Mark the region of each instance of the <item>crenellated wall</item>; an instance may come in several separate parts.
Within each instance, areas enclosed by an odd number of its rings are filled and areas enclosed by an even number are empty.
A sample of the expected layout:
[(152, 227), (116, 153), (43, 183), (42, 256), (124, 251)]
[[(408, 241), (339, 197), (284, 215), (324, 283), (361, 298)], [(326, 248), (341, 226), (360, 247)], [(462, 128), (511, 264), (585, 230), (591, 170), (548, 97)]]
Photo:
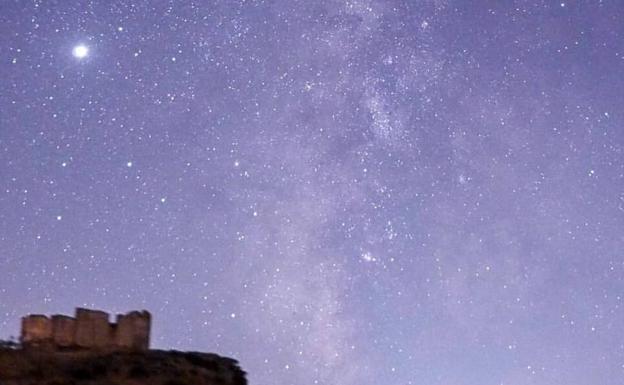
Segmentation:
[(54, 315), (50, 318), (44, 315), (30, 315), (22, 318), (21, 343), (27, 347), (37, 347), (46, 346), (56, 348), (71, 348), (137, 350), (144, 351), (149, 349), (149, 337), (151, 325), (151, 314), (146, 311), (133, 311), (124, 315), (117, 315), (117, 323), (109, 323), (109, 314), (102, 311), (81, 308), (77, 308), (75, 318), (63, 315)]

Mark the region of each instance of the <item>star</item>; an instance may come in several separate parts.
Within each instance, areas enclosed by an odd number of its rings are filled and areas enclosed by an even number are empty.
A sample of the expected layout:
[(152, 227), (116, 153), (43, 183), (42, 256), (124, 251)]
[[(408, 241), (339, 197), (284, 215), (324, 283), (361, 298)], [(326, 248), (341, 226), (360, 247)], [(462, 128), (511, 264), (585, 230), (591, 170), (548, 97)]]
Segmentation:
[(82, 59), (88, 56), (89, 52), (89, 48), (85, 45), (84, 44), (75, 45), (72, 51), (73, 56), (79, 59)]

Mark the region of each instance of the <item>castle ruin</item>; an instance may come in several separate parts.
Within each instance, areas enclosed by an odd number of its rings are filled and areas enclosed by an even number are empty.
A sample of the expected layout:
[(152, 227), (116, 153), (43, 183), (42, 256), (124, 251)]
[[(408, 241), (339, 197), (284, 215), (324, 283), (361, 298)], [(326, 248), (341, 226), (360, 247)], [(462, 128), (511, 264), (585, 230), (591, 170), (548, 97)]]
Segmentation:
[(75, 318), (63, 315), (54, 315), (50, 317), (43, 315), (29, 315), (22, 318), (22, 323), (20, 340), (25, 347), (81, 348), (88, 349), (130, 350), (145, 351), (149, 349), (149, 337), (151, 325), (151, 314), (146, 311), (133, 311), (126, 314), (119, 314), (116, 318), (116, 323), (109, 323), (109, 314), (102, 311), (80, 308), (76, 308)]

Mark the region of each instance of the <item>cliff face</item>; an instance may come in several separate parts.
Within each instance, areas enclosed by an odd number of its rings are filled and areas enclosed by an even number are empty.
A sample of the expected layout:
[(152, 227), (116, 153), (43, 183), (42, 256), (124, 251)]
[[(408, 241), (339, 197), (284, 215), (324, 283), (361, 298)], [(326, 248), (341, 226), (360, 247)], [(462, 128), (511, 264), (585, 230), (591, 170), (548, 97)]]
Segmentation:
[(0, 384), (7, 385), (161, 385), (246, 385), (245, 372), (240, 369), (236, 360), (208, 353), (165, 351), (152, 350), (144, 352), (100, 352), (83, 350), (67, 351), (49, 351), (37, 349), (0, 349)]

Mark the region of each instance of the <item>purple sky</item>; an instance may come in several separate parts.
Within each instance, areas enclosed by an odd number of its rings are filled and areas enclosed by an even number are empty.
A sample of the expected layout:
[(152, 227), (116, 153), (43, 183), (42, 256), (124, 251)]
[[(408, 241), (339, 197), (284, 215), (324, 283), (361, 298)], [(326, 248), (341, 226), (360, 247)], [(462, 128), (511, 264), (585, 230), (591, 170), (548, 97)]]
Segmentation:
[(338, 0), (214, 1), (35, 1), (3, 1), (0, 8), (0, 339), (19, 333), (19, 316), (29, 313), (72, 313), (75, 306), (95, 307), (112, 313), (145, 308), (154, 314), (153, 347), (210, 351), (238, 358), (253, 384), (390, 385), (620, 385), (624, 376), (624, 4), (618, 1), (554, 2)]

